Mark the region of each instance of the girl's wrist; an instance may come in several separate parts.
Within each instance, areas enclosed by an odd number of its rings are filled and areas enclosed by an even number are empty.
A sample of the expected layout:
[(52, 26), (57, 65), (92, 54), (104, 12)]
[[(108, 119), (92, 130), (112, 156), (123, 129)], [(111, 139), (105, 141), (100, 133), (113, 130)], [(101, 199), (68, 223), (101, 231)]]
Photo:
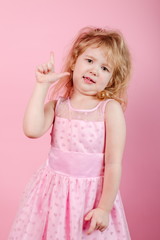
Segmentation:
[(52, 83), (48, 82), (44, 83), (45, 82), (40, 82), (36, 81), (36, 85), (42, 87), (46, 86), (44, 87), (50, 87)]
[(49, 87), (50, 89), (51, 83), (44, 83), (36, 82), (35, 85), (35, 87), (41, 91), (41, 90), (44, 91), (48, 91)]
[(99, 206), (96, 207), (99, 209), (100, 209), (109, 214), (110, 212), (111, 211), (107, 209)]
[(44, 85), (40, 83), (36, 82), (34, 86), (33, 93), (33, 97), (35, 97), (42, 101), (43, 104), (44, 102), (49, 88), (49, 85), (44, 84)]

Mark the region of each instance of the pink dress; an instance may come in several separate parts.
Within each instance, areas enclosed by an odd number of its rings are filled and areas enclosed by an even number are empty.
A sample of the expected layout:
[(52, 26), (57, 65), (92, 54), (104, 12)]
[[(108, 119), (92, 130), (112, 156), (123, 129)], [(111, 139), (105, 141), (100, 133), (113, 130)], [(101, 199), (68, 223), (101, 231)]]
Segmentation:
[(43, 165), (35, 173), (27, 185), (23, 194), (23, 197), (9, 236), (9, 240), (100, 240), (129, 240), (131, 239), (121, 199), (120, 192), (118, 191), (114, 204), (109, 216), (109, 227), (104, 231), (95, 230), (89, 235), (86, 234), (90, 224), (90, 220), (85, 222), (84, 218), (88, 212), (97, 206), (101, 196), (104, 174), (104, 162), (105, 140), (106, 133), (104, 117), (105, 106), (111, 99), (100, 102), (95, 108), (87, 110), (82, 110), (76, 109), (71, 106), (70, 99), (65, 99), (60, 97), (56, 105), (54, 123), (51, 132), (51, 144), (47, 159)]

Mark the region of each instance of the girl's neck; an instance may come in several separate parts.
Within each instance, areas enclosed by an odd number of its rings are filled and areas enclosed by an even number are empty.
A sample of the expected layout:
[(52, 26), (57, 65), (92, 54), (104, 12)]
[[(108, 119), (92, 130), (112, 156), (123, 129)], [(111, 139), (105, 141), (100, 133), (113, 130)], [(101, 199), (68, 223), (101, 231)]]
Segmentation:
[(83, 109), (87, 108), (91, 108), (96, 106), (98, 102), (99, 103), (100, 102), (95, 95), (86, 95), (78, 93), (73, 93), (70, 98), (70, 100), (72, 104), (73, 107), (78, 108), (83, 108)]

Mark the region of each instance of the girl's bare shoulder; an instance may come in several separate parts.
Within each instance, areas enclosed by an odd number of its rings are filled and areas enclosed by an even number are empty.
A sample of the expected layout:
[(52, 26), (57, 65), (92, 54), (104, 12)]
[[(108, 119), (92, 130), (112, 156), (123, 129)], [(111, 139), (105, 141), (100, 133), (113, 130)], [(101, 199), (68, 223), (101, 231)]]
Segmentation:
[(120, 103), (117, 100), (113, 99), (111, 101), (107, 102), (106, 106), (105, 107), (105, 117), (107, 124), (108, 124), (112, 125), (118, 123), (119, 121), (119, 124), (125, 121), (125, 118), (123, 110)]

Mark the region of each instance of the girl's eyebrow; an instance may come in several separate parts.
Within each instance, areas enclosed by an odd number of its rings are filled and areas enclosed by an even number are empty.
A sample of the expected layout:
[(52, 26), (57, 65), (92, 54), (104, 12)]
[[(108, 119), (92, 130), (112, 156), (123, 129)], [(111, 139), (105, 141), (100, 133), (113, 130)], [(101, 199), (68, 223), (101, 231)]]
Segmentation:
[[(85, 55), (85, 57), (92, 58), (94, 60), (98, 60), (94, 57), (89, 55)], [(112, 67), (106, 62), (102, 64), (105, 65), (109, 67), (110, 68)]]

